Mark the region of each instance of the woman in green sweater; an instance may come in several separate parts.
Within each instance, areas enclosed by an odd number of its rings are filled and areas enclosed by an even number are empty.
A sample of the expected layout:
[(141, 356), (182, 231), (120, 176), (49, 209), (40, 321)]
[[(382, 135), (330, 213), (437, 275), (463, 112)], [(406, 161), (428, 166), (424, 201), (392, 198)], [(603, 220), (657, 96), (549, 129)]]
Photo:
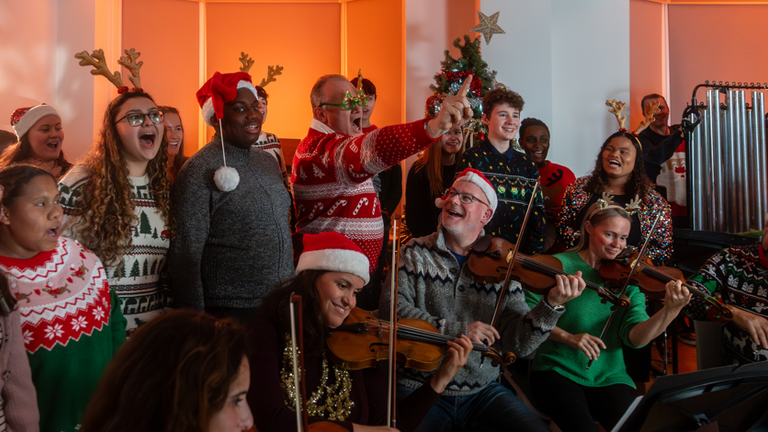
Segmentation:
[[(562, 431), (597, 431), (596, 421), (606, 430), (611, 430), (635, 398), (634, 384), (625, 371), (621, 343), (637, 348), (645, 345), (662, 333), (688, 302), (690, 294), (680, 281), (667, 283), (664, 307), (650, 318), (646, 312), (644, 295), (635, 286), (629, 286), (626, 293), (631, 302), (631, 307), (618, 309), (603, 338), (599, 338), (611, 312), (609, 306), (601, 303), (601, 299), (595, 291), (587, 291), (566, 303), (566, 310), (548, 339), (540, 345), (533, 363), (531, 382), (534, 404), (551, 417)], [(571, 274), (581, 271), (583, 279), (599, 284), (604, 283), (598, 272), (604, 261), (614, 259), (625, 247), (632, 220), (625, 209), (600, 200), (585, 219), (582, 229), (583, 237), (575, 249), (555, 256), (562, 262), (564, 271)], [(536, 305), (541, 296), (526, 292), (528, 305)], [(591, 367), (587, 368), (589, 360), (593, 360)], [(546, 402), (546, 407), (536, 401)]]

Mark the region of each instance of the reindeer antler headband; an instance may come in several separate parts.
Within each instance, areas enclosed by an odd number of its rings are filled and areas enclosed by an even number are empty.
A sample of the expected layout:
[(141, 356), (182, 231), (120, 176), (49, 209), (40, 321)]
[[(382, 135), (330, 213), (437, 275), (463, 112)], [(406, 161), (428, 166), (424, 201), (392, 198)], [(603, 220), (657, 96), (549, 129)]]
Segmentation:
[[(660, 112), (658, 101), (653, 101), (645, 104), (645, 119), (638, 126), (635, 131), (631, 132), (642, 151), (642, 145), (638, 137), (640, 133), (648, 127), (654, 121), (655, 115)], [(627, 131), (626, 126), (625, 128), (626, 117), (621, 114), (626, 105), (626, 102), (614, 100), (606, 100), (605, 105), (610, 107), (609, 112), (613, 113), (619, 124), (619, 131)]]
[(597, 200), (588, 213), (584, 220), (590, 220), (594, 214), (601, 210), (612, 208), (620, 209), (627, 212), (630, 216), (639, 211), (641, 200), (638, 194), (629, 203), (622, 207), (613, 202), (612, 190), (608, 192), (603, 192), (601, 198)]
[[(268, 66), (268, 74), (266, 79), (262, 79), (258, 87), (264, 88), (266, 86), (271, 82), (276, 81), (276, 76), (281, 75), (284, 68), (279, 65), (274, 66)], [(238, 69), (243, 72), (249, 73), (250, 70), (254, 63), (253, 58), (248, 54), (242, 51), (239, 59), (243, 66)]]
[[(91, 72), (92, 75), (104, 75), (111, 83), (117, 87), (119, 95), (130, 90), (123, 82), (121, 75), (119, 71), (111, 72), (107, 66), (103, 50), (99, 49), (88, 54), (86, 50), (75, 54), (74, 57), (80, 60), (79, 65), (84, 66), (92, 66), (95, 68)], [(118, 63), (127, 69), (130, 74), (128, 78), (134, 87), (131, 91), (138, 92), (143, 92), (140, 80), (140, 70), (144, 61), (136, 61), (141, 54), (133, 48), (129, 50), (124, 50), (125, 54), (118, 59)]]

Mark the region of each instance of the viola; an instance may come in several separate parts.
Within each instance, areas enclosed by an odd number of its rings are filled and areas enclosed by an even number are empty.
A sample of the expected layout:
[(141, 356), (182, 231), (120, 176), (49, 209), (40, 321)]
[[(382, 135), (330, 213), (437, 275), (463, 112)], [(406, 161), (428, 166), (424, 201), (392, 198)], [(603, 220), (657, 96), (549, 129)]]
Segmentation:
[[(637, 286), (647, 297), (655, 299), (664, 299), (666, 292), (666, 285), (669, 281), (680, 280), (684, 282), (683, 273), (678, 269), (673, 267), (652, 265), (650, 260), (642, 260), (638, 263), (638, 252), (626, 249), (613, 260), (605, 261), (599, 270), (600, 275), (608, 284), (622, 286), (627, 283), (627, 279), (633, 266), (637, 263), (637, 269), (628, 284)], [(729, 306), (723, 305), (709, 294), (687, 283), (683, 283), (690, 293), (704, 300), (709, 307), (707, 313), (709, 320), (733, 320), (733, 313)]]
[[(485, 283), (497, 283), (503, 281), (509, 269), (510, 251), (514, 250), (514, 244), (503, 239), (486, 235), (480, 238), (473, 244), (468, 261), (468, 267), (474, 280)], [(538, 254), (530, 256), (518, 252), (515, 258), (515, 262), (511, 269), (511, 278), (520, 282), (523, 288), (540, 295), (544, 295), (557, 285), (556, 275), (568, 275), (563, 270), (562, 264), (555, 256)], [(610, 290), (602, 286), (585, 280), (586, 287), (594, 291), (600, 296), (603, 303), (609, 302), (619, 307), (626, 308), (632, 303), (625, 295), (618, 296)]]
[[(326, 339), (329, 356), (335, 364), (349, 370), (356, 370), (376, 366), (377, 362), (389, 359), (389, 348), (390, 322), (375, 318), (371, 313), (354, 307), (344, 324), (330, 331)], [(440, 334), (431, 323), (418, 319), (399, 319), (397, 323), (396, 360), (405, 367), (427, 372), (435, 370), (439, 365), (445, 351), (446, 343), (456, 338)], [(473, 343), (473, 351), (478, 351), (496, 363), (512, 364), (516, 359), (515, 355), (511, 353), (500, 354), (496, 349), (477, 343)]]

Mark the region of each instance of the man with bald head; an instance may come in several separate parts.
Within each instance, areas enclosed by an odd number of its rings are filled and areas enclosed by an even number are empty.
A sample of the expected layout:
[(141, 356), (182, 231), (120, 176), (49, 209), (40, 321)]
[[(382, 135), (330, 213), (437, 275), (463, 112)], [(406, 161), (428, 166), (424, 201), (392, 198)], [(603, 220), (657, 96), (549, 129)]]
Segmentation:
[(319, 78), (313, 87), (310, 96), (314, 116), (308, 134), (298, 146), (293, 161), (291, 182), (293, 183), (297, 225), (293, 240), (296, 257), (301, 251), (301, 238), (305, 233), (315, 234), (327, 231), (335, 231), (345, 235), (358, 245), (369, 259), (370, 271), (374, 273), (382, 247), (384, 228), (380, 205), (371, 180), (373, 176), (427, 147), (455, 125), (462, 124), (473, 116), (466, 96), (471, 80), (470, 76), (456, 95), (447, 97), (438, 116), (433, 119), (425, 119), (406, 124), (384, 127), (363, 135), (355, 121), (361, 118), (365, 101), (347, 79), (340, 75), (326, 75)]

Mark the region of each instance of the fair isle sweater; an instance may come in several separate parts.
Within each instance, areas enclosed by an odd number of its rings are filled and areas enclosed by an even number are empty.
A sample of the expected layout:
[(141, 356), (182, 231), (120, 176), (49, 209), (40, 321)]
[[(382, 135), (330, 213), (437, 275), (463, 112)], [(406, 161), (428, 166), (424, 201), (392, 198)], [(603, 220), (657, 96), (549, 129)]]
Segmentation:
[[(445, 244), (443, 227), (439, 225), (436, 233), (427, 236), (410, 240), (401, 250), (399, 263), (398, 318), (417, 318), (430, 322), (443, 334), (457, 337), (467, 333), (467, 324), (477, 321), (490, 323), (503, 283), (488, 284), (472, 280), (466, 264), (462, 267)], [(543, 302), (530, 309), (526, 303), (523, 290), (518, 282), (512, 281), (508, 287), (497, 328), (502, 338), (494, 345), (503, 352), (513, 352), (519, 359), (529, 354), (548, 338), (562, 312), (556, 312)], [(444, 392), (443, 396), (465, 396), (475, 394), (499, 376), (499, 368), (492, 366), (490, 360), (486, 359), (481, 369), (481, 353), (472, 351), (466, 365), (459, 370)], [(402, 368), (399, 383), (411, 388), (418, 388), (429, 380), (432, 374)], [(380, 317), (389, 317), (390, 289), (383, 289), (380, 302)]]
[(189, 159), (180, 172), (172, 189), (172, 211), (176, 226), (176, 234), (170, 250), (168, 269), (175, 306), (191, 308), (202, 311), (207, 307), (242, 308), (259, 308), (262, 299), (270, 289), (294, 275), (289, 224), (290, 195), (283, 184), (281, 174), (272, 156), (263, 151), (252, 148), (242, 149), (225, 143), (227, 166), (237, 169), (240, 179), (234, 191), (221, 192), (214, 183), (214, 172), (223, 165), (221, 140), (216, 137)]
[[(645, 296), (634, 286), (629, 286), (626, 293), (631, 302), (629, 308), (618, 308), (603, 340), (608, 348), (601, 350), (599, 358), (587, 369), (589, 359), (582, 351), (573, 349), (562, 343), (548, 340), (541, 344), (533, 362), (532, 371), (553, 371), (580, 385), (588, 387), (603, 387), (616, 384), (623, 384), (635, 388), (634, 383), (627, 373), (623, 356), (622, 343), (632, 346), (629, 335), (635, 325), (648, 319), (645, 303)], [(556, 325), (570, 334), (588, 333), (599, 338), (611, 312), (611, 304), (603, 304), (599, 295), (594, 291), (585, 289), (580, 296), (565, 303), (567, 310)], [(562, 263), (564, 272), (571, 274), (582, 271), (583, 279), (602, 286), (603, 280), (598, 271), (583, 261), (576, 251), (555, 255)], [(526, 300), (529, 305), (539, 303), (541, 296), (526, 291)]]
[(297, 223), (297, 231), (294, 237), (294, 246), (299, 252), (303, 234), (314, 234), (330, 231), (336, 231), (346, 236), (360, 247), (369, 260), (371, 274), (375, 271), (382, 248), (384, 228), (380, 204), (371, 180), (374, 175), (427, 147), (434, 141), (425, 131), (426, 119), (406, 124), (385, 127), (361, 136), (353, 137), (335, 132), (314, 118), (308, 134), (300, 143), (294, 156), (291, 181), (293, 185)]
[(79, 430), (79, 424), (95, 388), (104, 369), (125, 340), (125, 321), (117, 305), (117, 297), (108, 285), (103, 266), (97, 257), (74, 240), (59, 237), (57, 247), (50, 251), (41, 252), (28, 260), (0, 256), (0, 269), (8, 278), (11, 291), (16, 298), (21, 315), (21, 330), (37, 395), (37, 402), (40, 412), (40, 431), (71, 431)]
[[(104, 266), (110, 287), (117, 292), (120, 302), (120, 308), (127, 321), (126, 331), (129, 336), (140, 325), (158, 316), (162, 313), (165, 302), (160, 282), (160, 276), (164, 268), (170, 243), (170, 234), (155, 201), (151, 188), (149, 176), (145, 174), (141, 177), (129, 177), (131, 188), (131, 194), (136, 220), (133, 230), (130, 246), (123, 255), (120, 262)], [(77, 231), (81, 221), (77, 214), (79, 210), (83, 187), (89, 179), (83, 165), (78, 165), (59, 183), (64, 219), (61, 232), (63, 236), (82, 241)]]

